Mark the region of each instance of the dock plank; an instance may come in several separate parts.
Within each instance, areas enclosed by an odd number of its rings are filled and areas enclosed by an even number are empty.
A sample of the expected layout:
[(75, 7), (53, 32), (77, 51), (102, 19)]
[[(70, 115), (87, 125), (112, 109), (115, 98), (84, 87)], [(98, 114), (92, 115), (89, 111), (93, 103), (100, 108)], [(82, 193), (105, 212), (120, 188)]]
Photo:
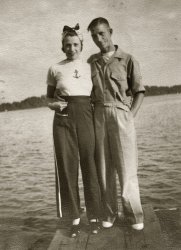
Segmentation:
[(86, 250), (112, 250), (125, 249), (124, 236), (124, 234), (122, 230), (118, 227), (114, 226), (113, 228), (107, 229), (102, 229), (99, 233), (98, 235), (89, 235), (88, 243), (87, 246)]
[(144, 205), (143, 207), (144, 215), (144, 224), (145, 226), (143, 230), (139, 231), (134, 230), (129, 227), (130, 226), (125, 226), (124, 231), (125, 245), (125, 249), (128, 250), (148, 250), (165, 249), (163, 243), (162, 236), (158, 219), (157, 218), (152, 207), (148, 205)]
[(73, 249), (80, 250), (78, 249), (82, 250), (85, 250), (86, 248), (86, 247), (88, 240), (88, 233), (86, 232), (81, 231), (81, 233), (77, 240), (76, 245), (75, 243), (75, 248)]
[(68, 224), (65, 222), (60, 225), (60, 228), (57, 229), (55, 234), (47, 250), (85, 250), (88, 238), (88, 233), (89, 233), (87, 225), (87, 220), (85, 214), (85, 212), (82, 216), (81, 214), (81, 231), (80, 235), (76, 238), (70, 238), (70, 223)]
[(55, 234), (47, 250), (58, 250), (60, 245), (62, 236), (61, 231), (59, 228), (58, 230), (56, 230)]
[(80, 236), (75, 239), (71, 238), (70, 237), (67, 229), (65, 232), (65, 229), (63, 230), (58, 229), (56, 232), (54, 237), (48, 249), (49, 250), (76, 250), (74, 249), (81, 250), (85, 250), (85, 249), (87, 242), (88, 234), (85, 232), (81, 232)]
[(77, 239), (71, 239), (69, 236), (69, 228), (62, 228), (57, 230), (48, 250), (87, 250), (119, 250), (117, 249), (126, 250), (155, 250), (166, 249), (163, 241), (161, 229), (158, 219), (152, 207), (148, 205), (142, 207), (143, 208), (145, 220), (144, 219), (145, 226), (143, 230), (139, 231), (134, 230), (129, 226), (123, 223), (119, 223), (115, 224), (112, 228), (108, 229), (102, 229), (98, 235), (94, 235), (90, 234), (87, 223), (85, 213), (82, 217), (81, 234)]
[(145, 224), (144, 230), (145, 243), (147, 247), (148, 250), (157, 250), (166, 249), (162, 236), (161, 229), (158, 218), (154, 212), (153, 208), (151, 206), (147, 206), (144, 208)]
[(128, 250), (138, 250), (143, 249), (141, 250), (147, 249), (147, 245), (145, 241), (144, 232), (143, 230), (139, 231), (136, 231), (129, 228), (125, 228), (124, 232), (125, 244), (125, 249)]

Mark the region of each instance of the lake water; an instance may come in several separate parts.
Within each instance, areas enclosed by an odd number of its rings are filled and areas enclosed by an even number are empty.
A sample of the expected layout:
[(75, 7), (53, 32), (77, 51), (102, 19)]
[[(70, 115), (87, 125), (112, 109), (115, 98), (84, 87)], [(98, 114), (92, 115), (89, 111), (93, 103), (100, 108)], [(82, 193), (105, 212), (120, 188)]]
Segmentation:
[[(6, 218), (11, 217), (28, 218), (33, 217), (56, 218), (55, 192), (54, 161), (53, 155), (52, 130), (53, 112), (46, 108), (36, 108), (38, 109), (23, 110), (0, 113), (0, 180), (0, 217)], [(180, 166), (181, 168), (181, 95), (168, 95), (152, 97), (146, 97), (135, 121), (137, 132), (139, 155), (139, 175), (141, 198), (143, 204), (150, 204), (155, 208), (171, 208), (181, 206), (181, 193), (180, 189), (181, 181)], [(82, 186), (80, 183), (81, 196), (82, 198)]]

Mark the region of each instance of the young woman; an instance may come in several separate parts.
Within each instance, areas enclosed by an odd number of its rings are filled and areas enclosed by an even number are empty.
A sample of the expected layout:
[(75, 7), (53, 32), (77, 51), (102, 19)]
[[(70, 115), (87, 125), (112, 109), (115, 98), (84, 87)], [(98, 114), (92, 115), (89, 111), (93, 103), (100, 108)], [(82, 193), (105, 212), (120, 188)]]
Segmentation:
[(49, 108), (55, 111), (53, 126), (53, 131), (55, 158), (56, 188), (57, 211), (58, 217), (63, 217), (68, 216), (72, 218), (71, 237), (76, 237), (80, 232), (80, 216), (79, 212), (80, 204), (78, 186), (78, 177), (79, 163), (81, 167), (87, 216), (90, 223), (92, 233), (98, 233), (99, 227), (98, 221), (100, 200), (100, 195), (96, 168), (94, 159), (95, 147), (95, 139), (92, 113), (92, 109), (90, 97), (92, 85), (89, 65), (80, 58), (83, 45), (83, 41), (82, 36), (79, 30), (79, 25), (76, 25), (74, 29), (64, 25), (62, 37), (62, 49), (67, 58), (50, 67), (48, 72), (47, 81), (47, 97), (50, 99)]

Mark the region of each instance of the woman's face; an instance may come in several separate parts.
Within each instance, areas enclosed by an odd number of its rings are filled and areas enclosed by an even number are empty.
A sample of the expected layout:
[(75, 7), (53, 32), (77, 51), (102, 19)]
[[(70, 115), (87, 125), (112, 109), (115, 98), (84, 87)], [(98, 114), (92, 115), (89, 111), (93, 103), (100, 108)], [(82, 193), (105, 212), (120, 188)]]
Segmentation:
[(63, 50), (66, 55), (68, 59), (73, 60), (77, 60), (75, 59), (79, 58), (81, 51), (81, 42), (79, 38), (77, 37), (79, 36), (66, 36), (63, 41)]

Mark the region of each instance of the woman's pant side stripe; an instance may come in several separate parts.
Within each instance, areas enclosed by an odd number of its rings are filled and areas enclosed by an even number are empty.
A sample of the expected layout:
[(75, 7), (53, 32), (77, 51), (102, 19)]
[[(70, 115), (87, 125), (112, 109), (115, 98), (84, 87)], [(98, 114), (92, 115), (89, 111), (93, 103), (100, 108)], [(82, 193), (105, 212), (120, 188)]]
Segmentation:
[(55, 166), (56, 176), (58, 187), (58, 191), (57, 189), (57, 185), (56, 188), (56, 195), (58, 195), (58, 201), (57, 208), (59, 212), (60, 217), (62, 217), (61, 201), (60, 188), (60, 182), (59, 178), (58, 167), (56, 155), (55, 150), (55, 145), (54, 147), (54, 152)]

